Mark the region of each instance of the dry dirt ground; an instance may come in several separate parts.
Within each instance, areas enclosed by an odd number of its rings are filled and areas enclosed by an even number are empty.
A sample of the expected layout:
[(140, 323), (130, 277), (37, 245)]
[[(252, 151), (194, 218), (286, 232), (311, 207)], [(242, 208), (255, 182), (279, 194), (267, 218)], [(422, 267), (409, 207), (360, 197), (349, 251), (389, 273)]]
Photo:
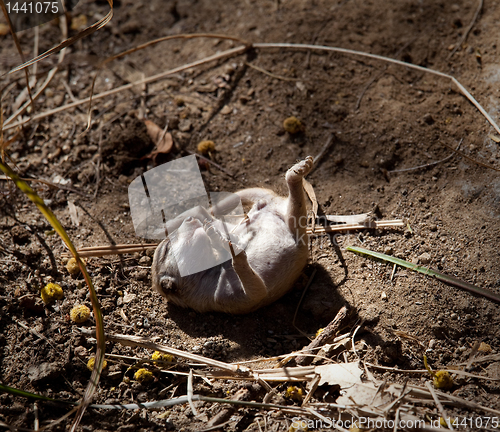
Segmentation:
[[(430, 266), (499, 294), (500, 180), (497, 172), (449, 150), (458, 146), (469, 157), (500, 169), (499, 137), (491, 126), (449, 80), (406, 68), (351, 55), (283, 49), (257, 50), (192, 69), (94, 101), (92, 108), (93, 126), (85, 133), (87, 104), (27, 123), (6, 150), (21, 176), (60, 183), (60, 189), (31, 183), (51, 207), (78, 247), (136, 242), (127, 196), (128, 183), (154, 164), (146, 155), (154, 148), (140, 115), (163, 127), (167, 124), (176, 144), (170, 154), (157, 156), (156, 164), (189, 154), (203, 138), (216, 142), (213, 160), (234, 177), (210, 165), (202, 174), (208, 191), (233, 191), (254, 185), (285, 193), (284, 173), (297, 159), (318, 154), (332, 133), (335, 141), (310, 177), (323, 214), (353, 214), (374, 210), (380, 219), (404, 218), (405, 228), (350, 233), (311, 240), (310, 262), (290, 293), (275, 303), (249, 315), (199, 314), (168, 305), (151, 288), (151, 253), (90, 259), (87, 264), (102, 304), (106, 331), (149, 337), (170, 346), (232, 363), (284, 354), (307, 345), (308, 341), (291, 322), (307, 281), (314, 275), (297, 314), (296, 327), (310, 336), (330, 322), (344, 303), (351, 307), (352, 317), (343, 332), (363, 323), (356, 336), (359, 356), (374, 364), (403, 369), (423, 369), (423, 352), (434, 369), (466, 363), (476, 342), (488, 343), (492, 360), (475, 363), (468, 371), (499, 379), (499, 309), (496, 303), (417, 273), (375, 262), (345, 251), (347, 245), (360, 246)], [(383, 55), (451, 74), (465, 85), (496, 121), (500, 121), (499, 1), (486, 0), (464, 44), (452, 55), (479, 6), (477, 1), (264, 0), (231, 2), (216, 0), (155, 0), (144, 2), (117, 0), (111, 24), (69, 48), (61, 68), (36, 103), (36, 114), (88, 96), (96, 67), (104, 58), (158, 37), (184, 33), (219, 33), (254, 42), (313, 43), (347, 48)], [(83, 277), (71, 277), (64, 268), (63, 244), (37, 209), (7, 181), (0, 179), (0, 381), (9, 386), (67, 400), (79, 400), (91, 375), (85, 364), (96, 346), (69, 321), (68, 314), (75, 302), (91, 305)], [(97, 76), (96, 94), (239, 45), (214, 39), (164, 41), (111, 63)], [(186, 394), (185, 378), (158, 373), (154, 382), (145, 386), (133, 380), (133, 358), (150, 358), (149, 350), (107, 343), (107, 352), (131, 358), (108, 358), (108, 372), (102, 377), (95, 401), (111, 403), (165, 399)], [(87, 411), (78, 430), (202, 430), (223, 406), (200, 403), (198, 419), (185, 404), (158, 411)], [(291, 424), (291, 414), (240, 407), (219, 430), (287, 431)], [(495, 380), (456, 378), (451, 394), (500, 411), (499, 385)], [(34, 428), (34, 402), (3, 393), (0, 397), (0, 420), (17, 427)], [(25, 85), (22, 74), (1, 77), (3, 118), (9, 118)], [(223, 397), (232, 396), (244, 385), (236, 381), (207, 382), (195, 378), (194, 393)], [(84, 15), (91, 24), (107, 14), (107, 2), (80, 1), (72, 16)], [(0, 37), (0, 66), (3, 73), (21, 62), (9, 35)], [(48, 307), (41, 303), (38, 290), (51, 280), (63, 286), (65, 297)], [(58, 44), (61, 37), (57, 24), (40, 26), (39, 52)], [(430, 376), (393, 373), (370, 369), (380, 380), (421, 384)], [(42, 425), (63, 415), (68, 410), (39, 402), (38, 416)], [(494, 416), (479, 409), (447, 406), (449, 415), (460, 418)], [(283, 120), (293, 114), (304, 122), (305, 131), (294, 137), (283, 130)], [(34, 31), (19, 34), (26, 58), (33, 56)], [(272, 403), (299, 405), (284, 398), (286, 384), (279, 384)], [(39, 82), (58, 59), (54, 56), (38, 64)], [(262, 401), (265, 391), (257, 385), (247, 385), (253, 401)], [(67, 203), (77, 206), (80, 226), (74, 226)], [(445, 162), (418, 169), (395, 172), (440, 160), (451, 155)], [(426, 408), (430, 419), (440, 417), (432, 403)], [(64, 422), (53, 429), (65, 430)]]

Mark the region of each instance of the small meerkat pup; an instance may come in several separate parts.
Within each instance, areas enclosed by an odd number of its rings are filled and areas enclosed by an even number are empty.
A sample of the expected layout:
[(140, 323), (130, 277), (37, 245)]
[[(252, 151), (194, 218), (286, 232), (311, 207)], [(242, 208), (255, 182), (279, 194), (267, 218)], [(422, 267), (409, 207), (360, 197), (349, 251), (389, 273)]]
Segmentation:
[[(277, 300), (289, 291), (307, 263), (308, 255), (307, 217), (305, 197), (302, 180), (313, 168), (313, 158), (309, 156), (286, 171), (286, 178), (289, 194), (287, 198), (281, 197), (270, 190), (259, 188), (246, 189), (236, 192), (244, 206), (252, 206), (244, 222), (238, 225), (226, 224), (227, 231), (223, 229), (221, 221), (213, 218), (208, 212), (191, 212), (180, 222), (175, 236), (171, 236), (160, 243), (155, 252), (152, 267), (152, 278), (153, 288), (166, 298), (169, 302), (201, 312), (215, 311), (237, 314), (248, 313)], [(203, 255), (212, 253), (221, 245), (230, 250), (232, 259), (209, 269), (181, 277), (178, 266), (178, 260), (190, 255), (189, 248), (194, 248)], [(226, 236), (229, 231), (231, 240)]]

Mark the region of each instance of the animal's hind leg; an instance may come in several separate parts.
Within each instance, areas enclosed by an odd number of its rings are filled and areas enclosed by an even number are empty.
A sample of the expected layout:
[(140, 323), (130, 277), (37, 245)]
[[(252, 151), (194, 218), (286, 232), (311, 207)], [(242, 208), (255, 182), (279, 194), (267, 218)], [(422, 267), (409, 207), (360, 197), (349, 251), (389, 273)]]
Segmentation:
[[(240, 303), (232, 305), (230, 312), (235, 313), (243, 313), (248, 312), (267, 296), (267, 289), (262, 279), (254, 270), (248, 261), (248, 258), (244, 250), (239, 248), (239, 252), (236, 252), (236, 246), (233, 242), (228, 240), (224, 234), (220, 232), (214, 224), (205, 224), (204, 228), (207, 234), (212, 240), (212, 244), (217, 243), (222, 247), (229, 249), (232, 259), (232, 265), (240, 281), (244, 291), (244, 297), (239, 299)], [(215, 293), (215, 301), (220, 304), (224, 304), (231, 301), (231, 294), (224, 290), (217, 289)]]
[(306, 237), (307, 221), (307, 213), (306, 204), (302, 180), (311, 170), (313, 166), (313, 158), (310, 156), (299, 162), (289, 169), (286, 174), (286, 180), (289, 191), (289, 195), (287, 204), (286, 217), (287, 224), (290, 230), (295, 236), (297, 244), (307, 245)]

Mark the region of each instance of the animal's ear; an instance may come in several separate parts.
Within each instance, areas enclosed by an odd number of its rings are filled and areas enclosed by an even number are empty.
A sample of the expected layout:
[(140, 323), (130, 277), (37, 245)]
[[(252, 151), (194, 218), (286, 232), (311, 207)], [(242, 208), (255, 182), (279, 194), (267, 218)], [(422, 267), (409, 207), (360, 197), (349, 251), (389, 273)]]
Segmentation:
[(175, 293), (178, 289), (178, 287), (175, 281), (175, 279), (169, 276), (162, 276), (160, 279), (160, 286), (162, 291), (167, 295)]

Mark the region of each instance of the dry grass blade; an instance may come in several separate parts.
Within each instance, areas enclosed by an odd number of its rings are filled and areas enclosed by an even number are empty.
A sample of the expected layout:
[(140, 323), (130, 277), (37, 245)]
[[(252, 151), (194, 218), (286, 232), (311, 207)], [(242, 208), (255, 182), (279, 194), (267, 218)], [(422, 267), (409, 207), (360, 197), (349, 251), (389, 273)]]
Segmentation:
[(451, 424), (450, 419), (447, 415), (445, 410), (442, 404), (438, 398), (434, 390), (430, 381), (426, 381), (426, 386), (431, 394), (441, 415), (441, 416), (445, 421), (447, 425), (447, 426), (450, 430), (454, 430), (454, 429)]
[(276, 79), (284, 81), (291, 81), (295, 82), (300, 80), (297, 78), (292, 78), (279, 75), (270, 72), (262, 68), (250, 63), (246, 62), (244, 63), (249, 67), (269, 76)]
[[(128, 244), (106, 245), (81, 248), (77, 250), (81, 257), (100, 257), (110, 255), (116, 255), (128, 253), (145, 252), (143, 251), (154, 249), (158, 246), (158, 243), (148, 243), (146, 244)], [(344, 224), (322, 227), (316, 226), (313, 231), (311, 226), (307, 230), (308, 235), (321, 235), (335, 232), (339, 232), (362, 229), (391, 228), (404, 226), (403, 220), (397, 219), (396, 220), (378, 221), (369, 221), (361, 224), (357, 223), (351, 224)]]
[[(457, 147), (454, 151), (454, 153), (451, 154), (444, 158), (437, 161), (421, 165), (408, 168), (399, 169), (387, 171), (389, 174), (396, 173), (406, 172), (430, 167), (444, 162), (448, 160), (454, 156), (455, 152), (459, 152), (458, 151), (460, 146), (463, 141), (463, 139), (461, 139)], [(476, 163), (481, 164), (480, 162), (475, 161)], [(496, 168), (491, 168), (494, 169)]]
[[(227, 40), (236, 41), (242, 43), (246, 46), (248, 45), (246, 42), (240, 39), (224, 35), (208, 34), (202, 33), (204, 34), (191, 34), (171, 35), (156, 39), (122, 52), (110, 57), (103, 61), (99, 67), (99, 71), (107, 64), (119, 58), (165, 41), (179, 39), (209, 38), (223, 39)], [(89, 99), (88, 118), (87, 129), (90, 128), (91, 122), (91, 111), (93, 96), (93, 92), (98, 72), (92, 81), (91, 90), (91, 95)], [(146, 84), (144, 82), (140, 84)]]
[[(91, 247), (87, 247), (78, 249), (80, 256), (85, 258), (90, 257), (99, 257), (111, 255), (116, 255), (128, 253), (145, 252), (143, 251), (157, 249), (155, 248), (159, 245), (156, 243), (152, 244), (129, 244), (108, 245)], [(68, 256), (68, 253), (63, 255)]]
[(319, 153), (315, 156), (313, 161), (314, 163), (313, 167), (309, 174), (315, 170), (319, 162), (330, 148), (331, 146), (334, 142), (335, 135), (334, 134), (330, 134), (325, 144)]
[(483, 7), (483, 0), (479, 0), (478, 6), (470, 23), (466, 30), (464, 32), (460, 40), (456, 45), (455, 47), (449, 55), (448, 58), (449, 59), (460, 49), (461, 49), (463, 44), (466, 40), (476, 21)]
[(117, 59), (125, 56), (134, 52), (138, 51), (165, 41), (180, 39), (189, 39), (204, 38), (225, 40), (229, 40), (233, 42), (238, 42), (244, 45), (250, 45), (245, 41), (240, 38), (219, 34), (205, 33), (198, 33), (196, 34), (187, 34), (171, 35), (159, 38), (145, 43), (137, 46), (133, 48), (123, 51), (115, 55), (108, 58), (102, 62), (101, 67), (110, 62)]
[(256, 43), (251, 46), (257, 49), (269, 49), (282, 48), (306, 50), (313, 50), (328, 51), (352, 55), (364, 57), (391, 63), (410, 68), (426, 73), (449, 79), (457, 86), (460, 91), (482, 114), (500, 135), (500, 128), (494, 120), (470, 93), (456, 78), (449, 74), (391, 58), (374, 54), (343, 48), (318, 45), (304, 44), (278, 43)]
[(110, 7), (110, 10), (102, 19), (81, 31), (76, 35), (62, 42), (55, 47), (50, 49), (36, 57), (16, 67), (7, 73), (10, 74), (28, 67), (48, 57), (53, 54), (57, 53), (64, 48), (69, 46), (73, 44), (79, 40), (91, 34), (105, 26), (109, 22), (113, 16), (113, 0), (107, 0)]
[[(164, 345), (158, 344), (146, 338), (134, 336), (117, 334), (106, 334), (106, 339), (109, 341), (114, 341), (126, 346), (138, 346), (149, 349), (154, 351), (158, 351), (178, 357), (215, 367), (237, 374), (247, 375), (250, 370), (248, 368), (235, 365), (212, 359), (195, 354), (189, 353), (173, 348), (168, 347)], [(90, 331), (81, 327), (80, 331), (85, 334), (94, 334)]]
[[(8, 13), (3, 0), (0, 0), (0, 6), (8, 25), (17, 50), (23, 62), (25, 61), (23, 51), (16, 33), (14, 29)], [(24, 71), (28, 94), (30, 99), (30, 103), (34, 106), (34, 102), (32, 96), (30, 87), (28, 70), (27, 69)]]
[(39, 196), (30, 187), (26, 182), (22, 181), (12, 169), (4, 163), (0, 163), (0, 169), (13, 180), (16, 185), (38, 208), (59, 235), (71, 252), (75, 259), (88, 286), (96, 324), (96, 334), (97, 344), (95, 365), (82, 402), (79, 407), (74, 421), (71, 430), (74, 431), (78, 425), (97, 387), (101, 372), (104, 360), (105, 344), (102, 315), (98, 299), (89, 274), (74, 245), (66, 232), (56, 217)]
[(342, 224), (322, 227), (316, 226), (314, 231), (310, 228), (307, 229), (307, 233), (312, 235), (321, 234), (326, 234), (335, 232), (339, 232), (353, 230), (364, 229), (389, 228), (400, 227), (404, 226), (403, 220), (399, 219), (394, 220), (378, 221), (368, 221), (361, 224), (357, 223), (351, 224)]
[(112, 95), (120, 92), (143, 84), (147, 84), (185, 70), (196, 67), (200, 65), (221, 59), (230, 57), (244, 53), (249, 48), (246, 46), (240, 46), (209, 56), (197, 61), (148, 77), (122, 86), (111, 90), (100, 93), (96, 95), (67, 104), (33, 116), (29, 119), (22, 120), (4, 127), (3, 131), (23, 125), (31, 121), (35, 121), (83, 104), (90, 102), (91, 99), (94, 100), (105, 98)]
[[(32, 98), (33, 100), (37, 100), (39, 96), (43, 93), (55, 75), (63, 61), (65, 56), (66, 50), (62, 49), (59, 54), (57, 65), (49, 71), (45, 80), (36, 91)], [(16, 110), (5, 122), (5, 126), (9, 124), (20, 115), (24, 113), (29, 106), (30, 102), (28, 101)], [(63, 32), (63, 40), (67, 38), (67, 25), (61, 25)], [(62, 22), (66, 23), (66, 17), (67, 16), (63, 15), (59, 18)], [(29, 70), (26, 67), (25, 71)]]
[[(411, 370), (399, 369), (394, 367), (390, 367), (368, 363), (368, 362), (363, 363), (368, 367), (388, 371), (395, 373), (406, 374), (428, 374), (428, 371), (425, 369)], [(450, 374), (454, 374), (471, 378), (487, 380), (494, 381), (500, 381), (500, 377), (496, 378), (493, 377), (474, 374), (460, 370), (461, 369), (454, 369), (457, 365), (451, 365), (446, 368), (441, 369), (450, 373)]]
[(467, 155), (461, 151), (457, 150), (459, 148), (455, 149), (442, 141), (441, 144), (453, 151), (455, 153), (471, 161), (472, 162), (489, 169), (500, 172), (500, 169), (497, 168), (479, 161)]

